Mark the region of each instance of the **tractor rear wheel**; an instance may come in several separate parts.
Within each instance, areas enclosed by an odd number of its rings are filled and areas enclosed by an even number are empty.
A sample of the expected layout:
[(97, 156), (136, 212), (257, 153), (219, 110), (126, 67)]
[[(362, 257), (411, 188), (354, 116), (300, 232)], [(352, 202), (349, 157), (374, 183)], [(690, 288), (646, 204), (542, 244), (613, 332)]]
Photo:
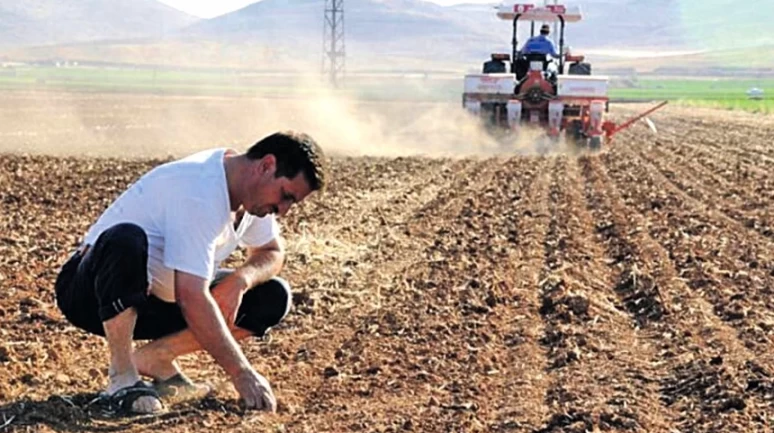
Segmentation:
[(598, 136), (594, 137), (590, 137), (589, 142), (589, 148), (592, 150), (597, 150), (601, 149), (601, 142), (602, 138), (601, 136)]
[(574, 63), (570, 65), (568, 71), (569, 75), (591, 75), (591, 64), (587, 63)]

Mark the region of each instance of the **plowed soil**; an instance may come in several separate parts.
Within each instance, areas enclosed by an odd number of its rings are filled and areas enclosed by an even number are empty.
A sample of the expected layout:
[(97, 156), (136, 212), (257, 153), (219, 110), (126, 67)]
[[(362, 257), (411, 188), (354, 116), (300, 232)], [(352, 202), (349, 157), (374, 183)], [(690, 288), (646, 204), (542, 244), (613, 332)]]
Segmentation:
[[(774, 214), (774, 122), (770, 117), (668, 108), (653, 118), (661, 130), (656, 137), (639, 125), (619, 136), (613, 148), (596, 155), (450, 157), (333, 157), (333, 181), (327, 193), (303, 203), (282, 222), (290, 250), (283, 274), (294, 286), (294, 307), (288, 319), (263, 339), (243, 343), (249, 359), (272, 383), (280, 404), (277, 415), (242, 410), (222, 371), (207, 354), (189, 355), (181, 363), (190, 377), (216, 385), (215, 393), (201, 401), (169, 401), (164, 415), (115, 419), (90, 403), (106, 385), (106, 343), (69, 325), (55, 307), (52, 287), (58, 270), (95, 217), (133, 180), (168, 157), (89, 158), (53, 155), (0, 152), (0, 431), (425, 432), (774, 432)], [(94, 125), (115, 106), (96, 97), (80, 115), (92, 141), (109, 138)], [(0, 129), (1, 139), (19, 149), (32, 128), (21, 117)], [(31, 141), (50, 145), (74, 139), (78, 134), (43, 125)], [(115, 117), (115, 127), (127, 133), (133, 113)], [(173, 112), (174, 102), (153, 101), (161, 112)]]

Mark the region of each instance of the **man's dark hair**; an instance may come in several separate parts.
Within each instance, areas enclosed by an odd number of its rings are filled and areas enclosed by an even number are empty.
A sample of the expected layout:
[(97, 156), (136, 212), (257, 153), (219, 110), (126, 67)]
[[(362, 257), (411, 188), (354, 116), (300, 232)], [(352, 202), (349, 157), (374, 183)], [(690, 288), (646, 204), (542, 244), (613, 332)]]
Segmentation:
[(326, 183), (327, 168), (324, 154), (321, 148), (313, 138), (305, 133), (293, 131), (285, 131), (272, 134), (262, 139), (249, 148), (245, 156), (252, 160), (257, 160), (269, 154), (275, 155), (277, 167), (275, 177), (286, 177), (292, 179), (302, 172), (312, 191), (323, 189)]
[(545, 24), (541, 26), (540, 33), (544, 35), (550, 34), (550, 27), (547, 25)]

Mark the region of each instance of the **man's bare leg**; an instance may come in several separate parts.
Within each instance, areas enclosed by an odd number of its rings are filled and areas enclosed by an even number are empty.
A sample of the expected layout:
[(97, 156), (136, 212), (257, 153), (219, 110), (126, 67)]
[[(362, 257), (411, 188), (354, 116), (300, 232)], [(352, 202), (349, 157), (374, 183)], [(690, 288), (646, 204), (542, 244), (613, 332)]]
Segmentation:
[[(167, 379), (181, 372), (179, 366), (175, 360), (181, 356), (201, 350), (201, 346), (190, 331), (186, 329), (151, 342), (143, 346), (134, 352), (132, 357), (139, 373), (161, 380)], [(249, 331), (236, 327), (230, 327), (231, 332), (235, 339), (239, 341), (251, 335)]]
[[(133, 386), (140, 378), (132, 356), (132, 338), (137, 317), (137, 311), (133, 308), (129, 308), (116, 316), (104, 322), (103, 325), (111, 356), (109, 372), (109, 384), (106, 392), (111, 395), (123, 388)], [(162, 410), (162, 403), (157, 399), (150, 396), (141, 396), (133, 403), (132, 410), (139, 413), (153, 413)]]

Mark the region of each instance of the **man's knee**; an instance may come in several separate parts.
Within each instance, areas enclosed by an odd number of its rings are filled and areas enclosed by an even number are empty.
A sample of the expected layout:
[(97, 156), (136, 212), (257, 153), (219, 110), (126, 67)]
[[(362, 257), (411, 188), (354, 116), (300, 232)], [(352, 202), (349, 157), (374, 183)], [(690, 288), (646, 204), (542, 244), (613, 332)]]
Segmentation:
[(244, 296), (236, 318), (235, 323), (238, 327), (249, 330), (258, 336), (262, 336), (270, 328), (281, 322), (288, 314), (292, 304), (292, 295), (289, 283), (282, 278), (276, 277), (248, 291)]
[(142, 228), (135, 224), (123, 223), (109, 228), (102, 232), (96, 242), (84, 253), (80, 251), (72, 257), (63, 267), (56, 284), (57, 305), (69, 321), (78, 327), (98, 335), (104, 335), (103, 322), (111, 319), (129, 308), (138, 306), (146, 301), (148, 284), (147, 273), (147, 236)]
[(253, 289), (253, 291), (260, 291), (262, 304), (266, 306), (263, 313), (267, 319), (267, 325), (273, 326), (281, 322), (288, 314), (292, 304), (292, 294), (289, 283), (284, 279), (280, 277), (275, 277), (262, 285)]

